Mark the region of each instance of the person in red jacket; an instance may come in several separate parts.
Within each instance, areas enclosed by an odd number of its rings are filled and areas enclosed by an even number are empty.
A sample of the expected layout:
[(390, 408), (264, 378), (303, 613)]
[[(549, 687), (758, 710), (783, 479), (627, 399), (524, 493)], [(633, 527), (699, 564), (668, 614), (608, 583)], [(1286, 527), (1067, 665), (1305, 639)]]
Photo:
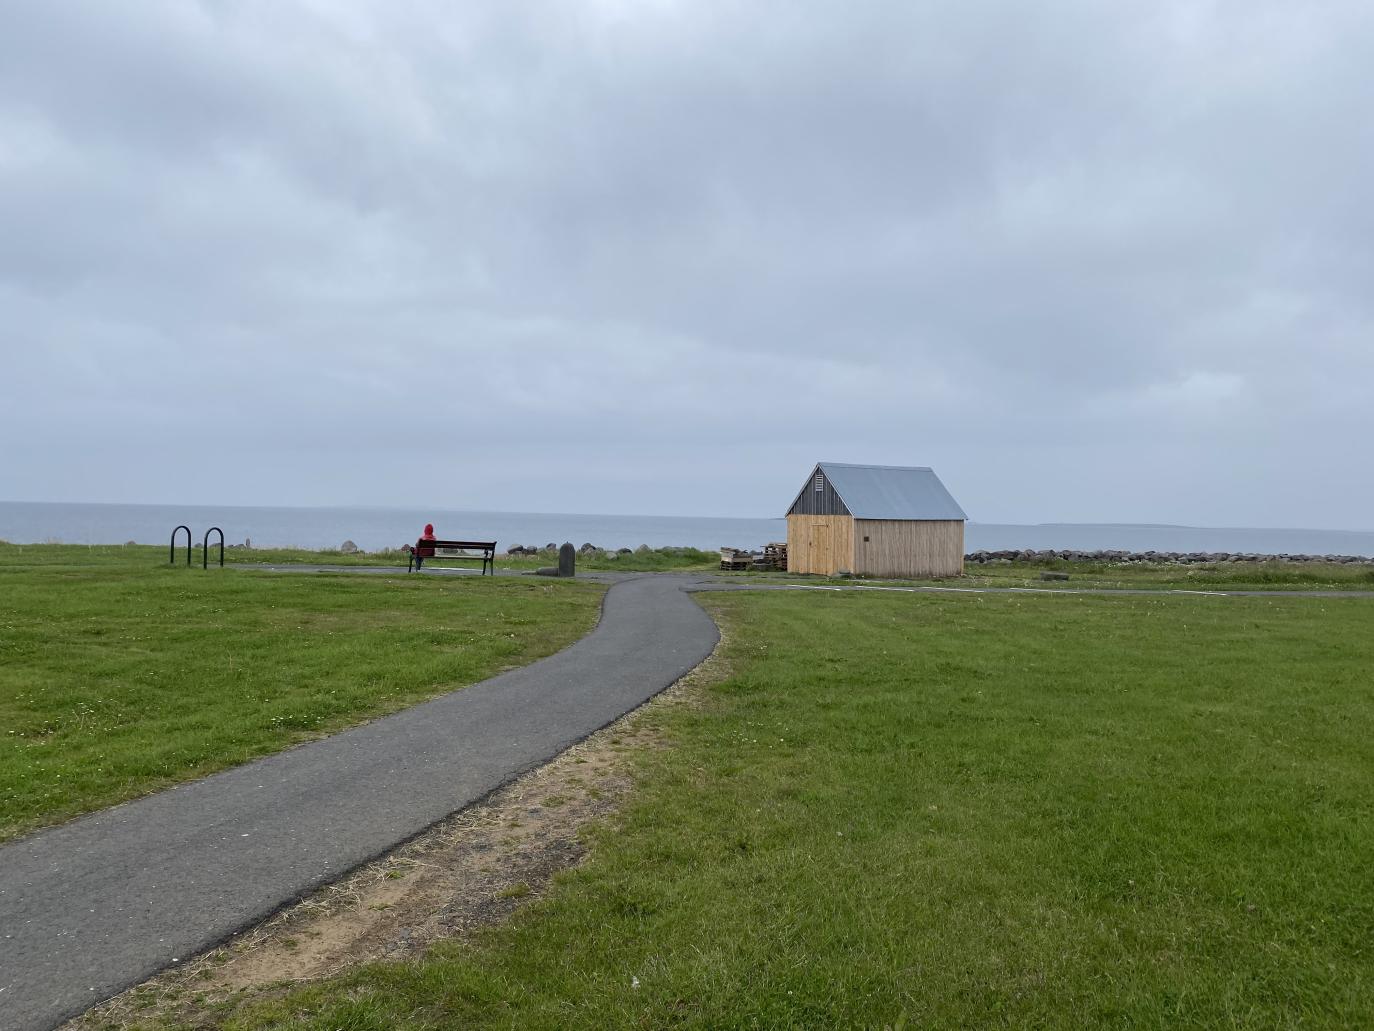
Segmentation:
[[(433, 557), (436, 551), (432, 546), (426, 547), (421, 543), (417, 545), (414, 556), (416, 569), (420, 570), (424, 558)], [(426, 524), (420, 542), (436, 540), (433, 524)]]

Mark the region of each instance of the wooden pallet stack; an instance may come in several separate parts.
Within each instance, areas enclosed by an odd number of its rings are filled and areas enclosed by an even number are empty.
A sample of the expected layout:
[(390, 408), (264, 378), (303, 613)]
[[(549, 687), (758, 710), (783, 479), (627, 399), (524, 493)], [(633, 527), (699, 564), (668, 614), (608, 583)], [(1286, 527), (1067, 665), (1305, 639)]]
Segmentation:
[(720, 570), (746, 570), (750, 568), (752, 557), (749, 551), (728, 547), (720, 547)]
[(761, 552), (727, 547), (720, 548), (720, 569), (732, 571), (752, 570), (757, 571), (787, 571), (787, 545), (784, 541), (767, 544)]
[(773, 542), (766, 545), (763, 552), (763, 558), (769, 569), (786, 572), (788, 565), (788, 546), (785, 542)]

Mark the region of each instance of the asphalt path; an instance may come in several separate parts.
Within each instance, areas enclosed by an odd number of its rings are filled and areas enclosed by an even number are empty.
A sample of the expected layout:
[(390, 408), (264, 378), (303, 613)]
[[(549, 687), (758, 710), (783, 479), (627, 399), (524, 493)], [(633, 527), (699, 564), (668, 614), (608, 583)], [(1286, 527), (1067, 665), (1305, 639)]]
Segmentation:
[(51, 1028), (112, 995), (212, 946), (414, 836), (640, 705), (702, 662), (720, 639), (714, 623), (684, 590), (700, 578), (657, 575), (623, 579), (608, 590), (595, 631), (555, 656), (359, 727), (0, 846), (0, 1028), (10, 1031)]

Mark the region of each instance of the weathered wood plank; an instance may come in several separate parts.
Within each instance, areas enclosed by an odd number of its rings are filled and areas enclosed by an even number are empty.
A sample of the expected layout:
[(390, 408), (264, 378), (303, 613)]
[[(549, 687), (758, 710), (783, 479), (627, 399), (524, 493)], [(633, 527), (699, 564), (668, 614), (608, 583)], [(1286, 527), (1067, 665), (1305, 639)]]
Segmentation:
[(840, 571), (852, 571), (854, 567), (854, 520), (849, 516), (788, 515), (788, 571), (795, 573), (811, 573), (823, 575), (832, 575)]
[(854, 572), (863, 575), (885, 577), (957, 576), (963, 573), (964, 535), (964, 522), (955, 520), (855, 520), (854, 525)]

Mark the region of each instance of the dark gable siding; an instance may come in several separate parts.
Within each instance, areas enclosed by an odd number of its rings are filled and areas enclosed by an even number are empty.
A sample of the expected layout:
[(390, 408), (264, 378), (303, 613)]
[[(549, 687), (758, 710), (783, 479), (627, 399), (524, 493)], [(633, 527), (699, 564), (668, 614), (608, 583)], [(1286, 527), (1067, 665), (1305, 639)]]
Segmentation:
[[(818, 470), (809, 478), (796, 502), (789, 511), (788, 515), (849, 515), (850, 512), (831, 484), (828, 477)], [(815, 479), (818, 475), (823, 478), (823, 488), (820, 492), (815, 489)]]

